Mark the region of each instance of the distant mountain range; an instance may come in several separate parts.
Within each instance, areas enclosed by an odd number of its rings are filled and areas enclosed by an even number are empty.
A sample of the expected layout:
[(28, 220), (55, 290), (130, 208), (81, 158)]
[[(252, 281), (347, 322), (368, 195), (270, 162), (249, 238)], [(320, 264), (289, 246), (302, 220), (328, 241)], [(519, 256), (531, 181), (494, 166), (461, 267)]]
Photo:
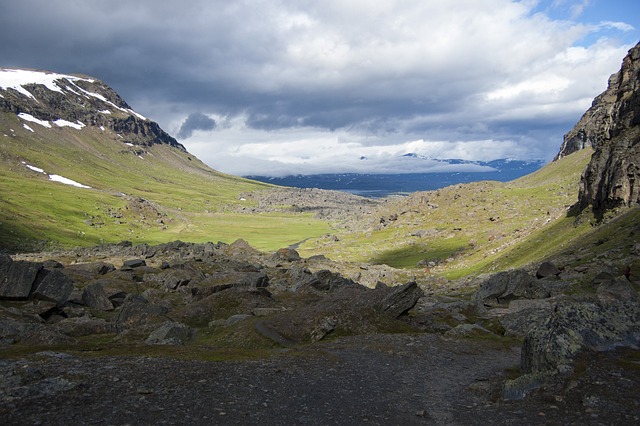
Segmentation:
[[(457, 159), (442, 159), (435, 160), (449, 166), (456, 171), (444, 172), (393, 174), (361, 174), (355, 173), (335, 174), (297, 175), (281, 177), (274, 177), (253, 175), (245, 177), (250, 179), (277, 185), (304, 188), (317, 188), (343, 191), (369, 197), (383, 197), (391, 195), (399, 195), (419, 191), (433, 190), (452, 185), (477, 181), (490, 180), (505, 182), (513, 180), (538, 170), (544, 165), (544, 161), (525, 161), (509, 159), (501, 159), (489, 161), (472, 161)], [(409, 153), (402, 156), (435, 161), (434, 159), (423, 157), (414, 153)], [(455, 165), (468, 166), (458, 168)]]

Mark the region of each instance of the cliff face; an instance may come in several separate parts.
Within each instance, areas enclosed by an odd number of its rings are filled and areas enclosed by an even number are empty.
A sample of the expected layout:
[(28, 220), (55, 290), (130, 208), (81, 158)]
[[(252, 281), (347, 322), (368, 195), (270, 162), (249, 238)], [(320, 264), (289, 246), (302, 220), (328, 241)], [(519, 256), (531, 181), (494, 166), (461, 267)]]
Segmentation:
[(75, 75), (65, 75), (41, 71), (18, 69), (0, 69), (0, 111), (12, 112), (28, 120), (38, 120), (46, 126), (52, 123), (59, 125), (92, 126), (109, 129), (119, 134), (123, 142), (144, 146), (156, 144), (167, 144), (179, 149), (186, 150), (175, 139), (161, 129), (158, 124), (137, 113), (112, 89), (102, 82), (90, 77)]
[(595, 98), (591, 108), (587, 111), (572, 130), (564, 136), (564, 141), (557, 158), (564, 156), (588, 146), (594, 147), (594, 154), (582, 177), (577, 207), (581, 210), (590, 206), (597, 215), (613, 208), (640, 204), (640, 43), (629, 51), (622, 63), (621, 70), (610, 77), (608, 87), (605, 92)]

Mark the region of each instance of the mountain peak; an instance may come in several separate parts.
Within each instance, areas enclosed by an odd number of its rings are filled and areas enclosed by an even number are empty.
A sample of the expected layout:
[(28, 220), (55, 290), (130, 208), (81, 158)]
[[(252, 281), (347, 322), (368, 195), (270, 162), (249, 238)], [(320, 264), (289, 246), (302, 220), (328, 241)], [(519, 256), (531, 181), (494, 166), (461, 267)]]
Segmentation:
[(51, 128), (51, 122), (59, 126), (73, 127), (79, 130), (86, 125), (109, 129), (117, 133), (123, 138), (123, 142), (137, 145), (148, 146), (155, 144), (167, 144), (185, 151), (184, 147), (160, 128), (158, 124), (149, 120), (135, 111), (112, 89), (98, 79), (78, 74), (71, 75), (39, 70), (0, 68), (0, 111), (13, 112), (24, 121), (36, 123), (45, 128)]

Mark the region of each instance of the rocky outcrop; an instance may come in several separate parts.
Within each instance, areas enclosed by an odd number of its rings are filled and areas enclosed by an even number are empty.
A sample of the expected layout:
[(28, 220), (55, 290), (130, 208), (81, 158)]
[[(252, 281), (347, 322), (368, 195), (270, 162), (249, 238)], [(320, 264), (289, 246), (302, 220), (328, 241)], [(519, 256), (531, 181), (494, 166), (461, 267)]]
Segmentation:
[[(225, 329), (234, 329), (241, 340), (251, 339), (254, 333), (281, 345), (318, 341), (333, 333), (355, 334), (397, 330), (406, 327), (400, 319), (424, 293), (413, 281), (399, 287), (381, 284), (375, 289), (366, 287), (330, 268), (331, 262), (324, 258), (314, 260), (302, 258), (294, 248), (285, 248), (271, 254), (261, 253), (242, 240), (231, 244), (217, 243), (194, 244), (176, 241), (155, 246), (142, 245), (136, 246), (126, 242), (49, 255), (40, 262), (15, 260), (8, 256), (0, 256), (0, 313), (9, 313), (6, 319), (0, 318), (0, 344), (76, 344), (88, 334), (110, 334), (119, 341), (153, 344), (182, 345), (193, 339), (198, 329), (205, 329), (204, 334), (226, 333)], [(65, 265), (51, 259), (54, 255), (77, 262)], [(95, 260), (108, 258), (111, 263)]]
[(578, 204), (576, 206), (580, 211), (590, 206), (598, 216), (610, 209), (640, 204), (640, 43), (631, 49), (623, 61), (619, 72), (611, 76), (607, 90), (595, 98), (591, 107), (570, 132), (565, 135), (564, 142), (557, 157), (560, 158), (587, 146), (593, 147), (594, 154), (581, 179)]
[[(150, 146), (156, 144), (167, 144), (183, 151), (187, 151), (175, 139), (161, 129), (157, 123), (149, 120), (137, 113), (112, 89), (104, 83), (94, 78), (80, 75), (63, 75), (43, 71), (0, 69), (0, 110), (14, 113), (18, 115), (26, 114), (42, 122), (53, 123), (64, 126), (75, 125), (83, 127), (88, 126), (111, 130), (117, 134), (123, 142), (139, 146)], [(11, 74), (12, 78), (19, 74), (29, 77), (22, 78), (22, 84), (2, 87), (2, 74)]]

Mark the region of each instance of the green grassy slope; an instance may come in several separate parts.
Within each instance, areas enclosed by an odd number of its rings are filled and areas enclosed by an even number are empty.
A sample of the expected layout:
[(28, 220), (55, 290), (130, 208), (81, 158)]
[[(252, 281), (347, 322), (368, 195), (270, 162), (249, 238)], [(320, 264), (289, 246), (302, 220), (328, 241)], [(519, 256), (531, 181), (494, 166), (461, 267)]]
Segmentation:
[[(12, 251), (99, 244), (127, 240), (137, 243), (157, 243), (181, 239), (187, 241), (232, 241), (241, 237), (259, 249), (273, 250), (313, 236), (319, 236), (329, 231), (328, 224), (304, 215), (265, 214), (261, 215), (238, 213), (248, 203), (239, 199), (240, 192), (267, 189), (268, 185), (218, 173), (184, 151), (162, 144), (149, 147), (132, 146), (122, 143), (118, 135), (110, 131), (88, 126), (80, 130), (64, 127), (47, 129), (35, 123), (27, 123), (35, 132), (28, 131), (15, 114), (0, 112), (0, 249)], [(91, 187), (87, 189), (74, 187), (49, 180), (46, 175), (29, 169), (26, 164), (40, 168), (49, 174), (56, 174)]]
[[(419, 261), (423, 261), (421, 268), (452, 278), (521, 266), (538, 261), (590, 231), (589, 223), (576, 225), (575, 220), (567, 217), (568, 207), (576, 201), (580, 176), (590, 158), (592, 150), (583, 150), (546, 166), (532, 174), (512, 182), (504, 183), (486, 181), (448, 187), (437, 191), (421, 192), (390, 202), (365, 226), (343, 232), (335, 238), (325, 238), (308, 241), (299, 248), (303, 255), (323, 253), (336, 260), (354, 260), (359, 262), (382, 263), (401, 268), (416, 268)], [(381, 225), (380, 218), (391, 216), (398, 218)]]

